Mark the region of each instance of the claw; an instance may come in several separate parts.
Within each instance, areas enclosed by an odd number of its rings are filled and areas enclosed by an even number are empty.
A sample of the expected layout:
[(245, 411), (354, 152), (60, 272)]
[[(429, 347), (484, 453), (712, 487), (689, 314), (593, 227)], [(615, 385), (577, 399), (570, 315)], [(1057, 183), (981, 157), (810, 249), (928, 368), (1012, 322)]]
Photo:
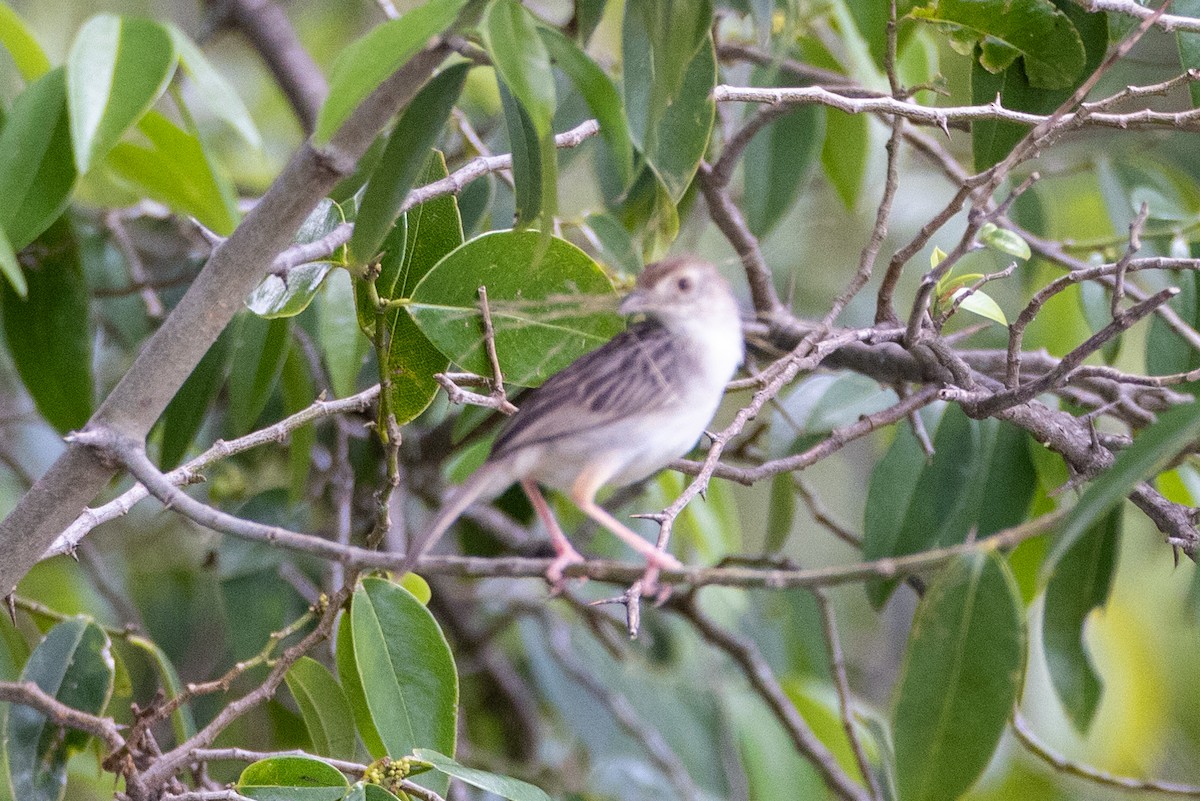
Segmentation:
[(670, 570), (683, 569), (683, 564), (673, 556), (663, 551), (656, 551), (646, 556), (647, 567), (641, 579), (641, 592), (644, 597), (654, 596), (656, 605), (660, 605), (670, 596), (670, 586), (659, 588), (657, 579), (660, 571), (664, 569)]
[[(558, 595), (565, 587), (566, 579), (564, 574), (569, 565), (585, 563), (584, 559), (576, 550), (562, 550), (552, 561), (546, 571), (546, 578), (551, 588), (551, 595)], [(580, 581), (586, 581), (586, 577), (582, 577)]]

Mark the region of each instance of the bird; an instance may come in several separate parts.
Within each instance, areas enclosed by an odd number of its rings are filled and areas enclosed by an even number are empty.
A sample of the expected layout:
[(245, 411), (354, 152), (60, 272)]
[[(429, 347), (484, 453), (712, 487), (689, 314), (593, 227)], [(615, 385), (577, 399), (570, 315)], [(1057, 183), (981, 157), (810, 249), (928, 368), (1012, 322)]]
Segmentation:
[(727, 385), (745, 357), (740, 312), (733, 290), (714, 265), (694, 255), (678, 255), (647, 265), (617, 309), (632, 322), (602, 347), (585, 354), (527, 394), (498, 435), (485, 462), (451, 494), (431, 525), (410, 543), (400, 573), (408, 572), (471, 504), (496, 497), (514, 483), (520, 484), (548, 533), (556, 554), (545, 574), (553, 589), (560, 589), (567, 566), (585, 561), (561, 530), (541, 490), (542, 485), (565, 493), (582, 512), (630, 546), (646, 560), (642, 591), (653, 593), (659, 570), (681, 568), (680, 562), (630, 529), (596, 502), (596, 494), (603, 486), (625, 486), (646, 479), (692, 449), (715, 414)]

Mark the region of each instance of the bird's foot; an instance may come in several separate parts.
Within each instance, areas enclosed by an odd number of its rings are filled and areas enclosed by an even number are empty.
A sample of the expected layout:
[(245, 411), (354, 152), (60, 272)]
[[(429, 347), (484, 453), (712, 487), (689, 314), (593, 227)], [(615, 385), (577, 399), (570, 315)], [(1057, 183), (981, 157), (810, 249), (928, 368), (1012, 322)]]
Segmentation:
[(646, 555), (646, 569), (640, 581), (641, 585), (641, 593), (644, 597), (655, 596), (655, 605), (659, 605), (666, 601), (670, 594), (671, 590), (670, 586), (664, 585), (661, 589), (658, 585), (658, 577), (661, 570), (674, 570), (683, 568), (683, 564), (677, 559), (664, 551), (655, 550)]
[[(552, 595), (557, 595), (564, 589), (566, 580), (565, 571), (570, 565), (585, 563), (585, 558), (572, 548), (568, 548), (560, 551), (552, 561), (546, 571), (545, 576), (550, 586)], [(586, 581), (586, 577), (581, 577), (581, 581)]]

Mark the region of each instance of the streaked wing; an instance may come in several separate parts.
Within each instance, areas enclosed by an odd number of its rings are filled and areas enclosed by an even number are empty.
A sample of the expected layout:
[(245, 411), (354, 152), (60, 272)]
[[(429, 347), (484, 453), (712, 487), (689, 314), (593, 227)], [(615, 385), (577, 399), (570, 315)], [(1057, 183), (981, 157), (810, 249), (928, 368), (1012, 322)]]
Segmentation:
[(600, 348), (580, 358), (521, 399), (520, 410), (508, 423), (495, 442), (490, 458), (497, 458), (529, 445), (547, 442), (563, 436), (604, 426), (628, 416), (671, 406), (682, 400), (675, 389), (694, 368), (693, 358), (661, 323), (645, 320), (630, 327)]

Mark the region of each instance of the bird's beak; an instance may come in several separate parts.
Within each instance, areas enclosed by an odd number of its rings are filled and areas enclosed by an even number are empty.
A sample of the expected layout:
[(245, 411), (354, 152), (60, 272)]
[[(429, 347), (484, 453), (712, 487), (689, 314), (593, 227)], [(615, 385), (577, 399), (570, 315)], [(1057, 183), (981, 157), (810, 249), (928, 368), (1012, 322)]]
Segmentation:
[(646, 297), (644, 292), (640, 289), (634, 289), (622, 300), (618, 308), (618, 313), (624, 316), (628, 316), (642, 312), (646, 310)]

